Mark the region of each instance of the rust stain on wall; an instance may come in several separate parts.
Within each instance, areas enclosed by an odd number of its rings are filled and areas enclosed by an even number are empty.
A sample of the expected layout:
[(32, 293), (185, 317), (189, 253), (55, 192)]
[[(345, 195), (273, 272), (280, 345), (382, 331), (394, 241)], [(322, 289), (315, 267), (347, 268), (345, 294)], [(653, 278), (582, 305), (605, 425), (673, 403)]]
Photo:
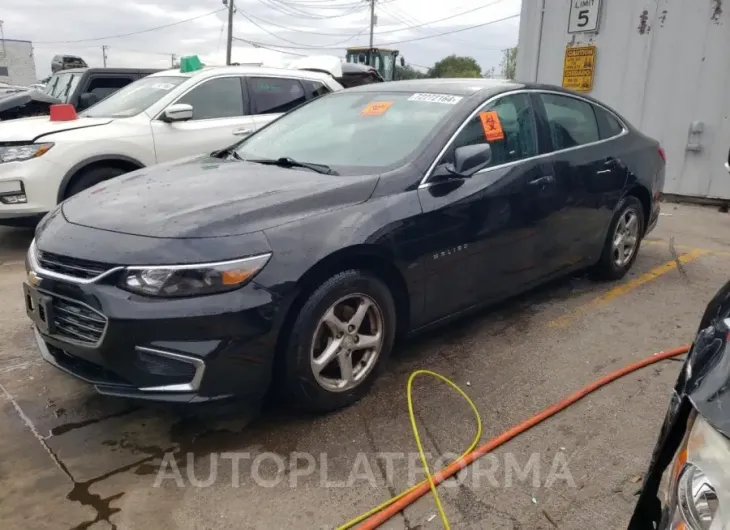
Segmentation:
[(668, 13), (666, 9), (664, 10), (663, 10), (658, 18), (659, 18), (660, 23), (660, 27), (664, 27)]
[(711, 18), (713, 21), (718, 22), (723, 13), (723, 0), (712, 0), (712, 10), (713, 12)]
[(642, 35), (649, 33), (651, 28), (648, 22), (648, 10), (644, 9), (640, 15), (639, 20), (640, 21), (638, 29), (639, 34)]

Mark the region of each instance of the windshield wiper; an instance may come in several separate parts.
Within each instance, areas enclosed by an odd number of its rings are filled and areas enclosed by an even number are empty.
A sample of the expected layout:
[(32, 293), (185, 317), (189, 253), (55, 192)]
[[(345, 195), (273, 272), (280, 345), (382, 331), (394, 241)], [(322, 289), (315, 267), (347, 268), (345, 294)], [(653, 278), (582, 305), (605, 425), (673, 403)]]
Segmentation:
[(281, 157), (277, 159), (246, 159), (247, 162), (269, 165), (274, 165), (289, 168), (296, 167), (305, 168), (318, 173), (330, 175), (339, 175), (327, 165), (297, 161), (290, 157)]

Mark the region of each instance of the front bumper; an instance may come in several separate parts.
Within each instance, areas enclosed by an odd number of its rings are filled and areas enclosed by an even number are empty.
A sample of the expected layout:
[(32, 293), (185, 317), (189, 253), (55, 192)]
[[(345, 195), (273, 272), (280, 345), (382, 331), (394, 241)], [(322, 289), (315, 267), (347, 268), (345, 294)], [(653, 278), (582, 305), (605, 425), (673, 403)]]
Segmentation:
[(12, 219), (35, 216), (41, 216), (56, 207), (59, 187), (64, 175), (63, 169), (52, 161), (47, 154), (39, 158), (16, 162), (11, 162), (0, 164), (0, 191), (9, 191), (21, 190), (25, 194), (26, 203), (5, 204), (0, 200), (0, 220)]
[[(99, 393), (120, 397), (178, 403), (203, 402), (237, 396), (261, 397), (268, 389), (271, 379), (277, 331), (273, 322), (279, 303), (268, 291), (252, 283), (236, 291), (203, 297), (173, 300), (164, 300), (141, 297), (117, 288), (112, 274), (99, 283), (75, 284), (33, 274), (35, 286), (24, 286), (27, 310), (35, 325), (35, 337), (42, 357), (52, 365), (94, 386)], [(38, 316), (39, 296), (43, 299), (43, 313), (50, 324), (40, 321)]]

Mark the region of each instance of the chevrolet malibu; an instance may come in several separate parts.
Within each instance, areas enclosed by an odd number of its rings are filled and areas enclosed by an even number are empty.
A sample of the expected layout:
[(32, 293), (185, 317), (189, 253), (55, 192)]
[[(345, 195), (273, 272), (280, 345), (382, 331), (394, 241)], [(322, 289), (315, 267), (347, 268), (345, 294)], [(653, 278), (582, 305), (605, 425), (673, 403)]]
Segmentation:
[(353, 403), (370, 388), (398, 338), (516, 294), (558, 276), (588, 267), (599, 278), (619, 279), (632, 267), (642, 240), (657, 222), (665, 169), (664, 153), (657, 142), (641, 134), (617, 113), (596, 100), (554, 87), (472, 79), (412, 81), (367, 85), (317, 98), (290, 112), (226, 150), (139, 170), (96, 185), (62, 203), (39, 223), (27, 256), (28, 278), (23, 291), (40, 352), (47, 361), (109, 395), (186, 403), (260, 395), (272, 385), (293, 403), (314, 410), (330, 410)]

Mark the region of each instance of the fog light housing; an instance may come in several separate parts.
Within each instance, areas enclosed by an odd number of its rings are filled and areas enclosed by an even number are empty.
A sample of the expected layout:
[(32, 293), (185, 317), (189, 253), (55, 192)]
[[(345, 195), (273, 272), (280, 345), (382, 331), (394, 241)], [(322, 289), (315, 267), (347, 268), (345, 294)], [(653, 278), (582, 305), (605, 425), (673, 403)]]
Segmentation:
[(4, 204), (23, 204), (27, 203), (27, 198), (24, 192), (15, 193), (7, 194), (0, 196), (0, 201)]

